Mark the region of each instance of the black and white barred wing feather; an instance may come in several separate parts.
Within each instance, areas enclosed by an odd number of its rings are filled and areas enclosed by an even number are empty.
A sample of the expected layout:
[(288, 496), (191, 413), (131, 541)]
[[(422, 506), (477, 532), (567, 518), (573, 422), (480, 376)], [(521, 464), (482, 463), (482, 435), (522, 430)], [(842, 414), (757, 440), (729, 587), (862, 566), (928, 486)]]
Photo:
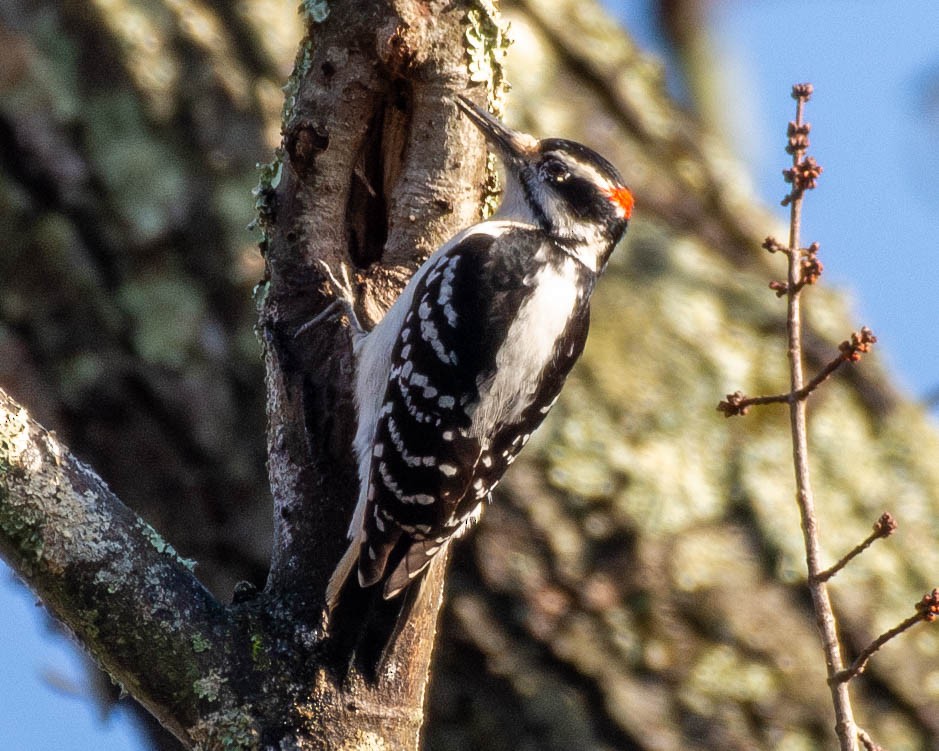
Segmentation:
[[(570, 275), (593, 276), (582, 265), (544, 243), (544, 238), (527, 227), (493, 221), (436, 253), (370, 336), (384, 337), (392, 354), (383, 389), (368, 372), (360, 375), (359, 410), (377, 409), (373, 435), (356, 437), (363, 493), (349, 532), (353, 543), (330, 583), (328, 602), (333, 606), (343, 583), (357, 562), (359, 584), (365, 588), (383, 581), (383, 597), (394, 597), (421, 573), (441, 549), (477, 519), (489, 494), (550, 408), (585, 341), (588, 322), (587, 299), (594, 283), (571, 284)], [(368, 404), (369, 391), (384, 394), (380, 403)]]

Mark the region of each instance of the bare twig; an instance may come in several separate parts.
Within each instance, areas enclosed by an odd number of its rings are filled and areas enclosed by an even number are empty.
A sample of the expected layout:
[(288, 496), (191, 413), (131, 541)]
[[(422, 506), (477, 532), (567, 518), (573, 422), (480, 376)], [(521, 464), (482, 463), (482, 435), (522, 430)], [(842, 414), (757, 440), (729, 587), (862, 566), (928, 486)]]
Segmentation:
[[(726, 417), (746, 415), (751, 406), (779, 403), (791, 403), (804, 400), (823, 383), (834, 374), (837, 369), (846, 362), (858, 362), (862, 353), (868, 353), (877, 339), (869, 328), (864, 327), (858, 332), (853, 332), (850, 339), (839, 344), (839, 354), (823, 368), (803, 388), (781, 394), (753, 397), (748, 397), (739, 391), (728, 395), (717, 407)], [(796, 285), (795, 292), (799, 291), (803, 285)], [(783, 294), (788, 294), (788, 286), (782, 283), (786, 288)]]
[(875, 743), (868, 734), (867, 732), (859, 728), (858, 731), (858, 738), (866, 751), (886, 751), (883, 747)]
[(935, 588), (924, 596), (916, 605), (916, 613), (879, 636), (858, 655), (849, 668), (829, 677), (829, 682), (844, 684), (864, 672), (871, 657), (889, 641), (920, 622), (933, 622), (939, 615), (939, 588)]
[(819, 581), (827, 581), (845, 567), (848, 563), (865, 550), (878, 539), (884, 539), (890, 536), (897, 528), (897, 523), (892, 515), (888, 512), (884, 512), (874, 525), (871, 534), (843, 557), (835, 564), (818, 575)]
[[(830, 680), (844, 669), (834, 613), (825, 582), (818, 579), (821, 573), (819, 531), (810, 475), (806, 417), (806, 400), (790, 399), (789, 404), (797, 498), (802, 524), (808, 573), (808, 584), (823, 645), (836, 719), (836, 729), (841, 751), (857, 751), (857, 733), (847, 683)], [(789, 129), (790, 139), (788, 150), (793, 154), (793, 168), (784, 174), (794, 188), (782, 203), (790, 206), (790, 223), (787, 289), (787, 329), (791, 392), (798, 393), (805, 388), (802, 358), (802, 323), (800, 299), (803, 277), (802, 264), (803, 256), (795, 250), (799, 248), (803, 196), (805, 191), (813, 188), (822, 169), (804, 152), (808, 147), (808, 128), (803, 118), (805, 105), (813, 92), (810, 83), (793, 86), (792, 96), (797, 100), (796, 119)]]

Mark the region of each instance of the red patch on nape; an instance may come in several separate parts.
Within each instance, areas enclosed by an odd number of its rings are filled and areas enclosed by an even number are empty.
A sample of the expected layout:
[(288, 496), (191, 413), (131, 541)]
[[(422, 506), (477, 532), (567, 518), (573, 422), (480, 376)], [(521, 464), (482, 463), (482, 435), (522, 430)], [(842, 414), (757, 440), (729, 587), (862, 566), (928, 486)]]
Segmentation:
[(635, 201), (633, 195), (629, 189), (624, 187), (618, 187), (613, 189), (609, 193), (609, 197), (611, 201), (620, 211), (624, 219), (630, 220)]

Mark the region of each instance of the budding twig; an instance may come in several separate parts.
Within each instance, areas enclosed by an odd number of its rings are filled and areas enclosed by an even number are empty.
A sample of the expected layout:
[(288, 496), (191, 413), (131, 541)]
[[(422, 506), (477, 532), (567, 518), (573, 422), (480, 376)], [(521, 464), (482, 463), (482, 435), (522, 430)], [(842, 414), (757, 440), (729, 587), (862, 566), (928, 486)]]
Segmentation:
[[(818, 579), (821, 572), (819, 531), (810, 476), (805, 398), (788, 399), (798, 506), (802, 523), (809, 588), (824, 651), (836, 721), (836, 730), (841, 751), (857, 751), (857, 732), (847, 684), (830, 680), (844, 669), (834, 613), (825, 582)], [(810, 83), (793, 86), (792, 96), (798, 101), (794, 128), (800, 134), (792, 149), (793, 167), (786, 174), (787, 181), (793, 183), (793, 189), (782, 203), (790, 206), (790, 226), (787, 289), (787, 330), (791, 393), (798, 394), (807, 388), (804, 380), (801, 307), (800, 297), (803, 286), (803, 254), (793, 250), (800, 248), (801, 214), (804, 192), (814, 188), (821, 169), (812, 158), (805, 155), (808, 144), (808, 132), (803, 119), (805, 105), (813, 92)], [(813, 380), (823, 381), (841, 364), (832, 362), (830, 372), (826, 373), (827, 368)]]
[[(793, 85), (792, 96), (797, 102), (796, 120), (788, 124), (786, 152), (793, 156), (793, 167), (782, 171), (785, 182), (793, 184), (793, 189), (781, 202), (782, 206), (792, 205), (794, 210), (792, 217), (794, 222), (791, 226), (798, 227), (800, 211), (794, 205), (801, 200), (805, 191), (816, 188), (817, 180), (823, 170), (813, 157), (804, 156), (809, 146), (808, 135), (812, 127), (803, 120), (804, 108), (813, 93), (813, 86), (808, 83)], [(797, 248), (797, 243), (790, 242), (790, 248)]]
[[(813, 157), (807, 157), (803, 160), (795, 163), (791, 168), (782, 171), (785, 181), (793, 185), (793, 191), (782, 199), (781, 205), (785, 206), (802, 197), (803, 191), (814, 189), (818, 178), (823, 171), (822, 167), (817, 163)], [(806, 137), (805, 144), (809, 143)], [(797, 150), (797, 154), (802, 152)]]
[(843, 557), (835, 564), (818, 575), (818, 581), (828, 581), (852, 560), (879, 539), (884, 539), (890, 536), (897, 528), (897, 522), (889, 512), (884, 512), (874, 525), (871, 534)]
[(850, 678), (862, 672), (867, 662), (882, 644), (921, 620), (932, 620), (939, 616), (939, 588), (922, 599), (916, 615), (886, 633), (860, 654), (850, 668), (845, 669), (835, 618), (827, 587), (828, 581), (876, 540), (891, 535), (897, 524), (888, 512), (882, 515), (869, 536), (830, 568), (822, 570), (818, 524), (810, 476), (806, 413), (808, 397), (846, 363), (857, 363), (877, 340), (869, 328), (862, 328), (840, 344), (837, 355), (806, 383), (803, 361), (801, 294), (805, 287), (817, 283), (823, 270), (817, 242), (803, 248), (800, 244), (801, 214), (805, 192), (815, 188), (823, 168), (807, 153), (811, 127), (804, 119), (805, 106), (812, 94), (811, 84), (797, 84), (791, 92), (797, 103), (795, 121), (788, 123), (786, 150), (792, 157), (791, 167), (783, 171), (784, 179), (793, 186), (781, 203), (790, 208), (788, 245), (768, 236), (761, 246), (770, 253), (780, 253), (787, 257), (787, 276), (785, 281), (773, 281), (769, 285), (779, 298), (786, 298), (787, 357), (789, 362), (790, 386), (788, 393), (750, 397), (739, 391), (729, 395), (716, 408), (726, 416), (745, 415), (752, 406), (784, 402), (789, 408), (796, 495), (803, 531), (809, 590), (822, 643), (834, 710), (840, 751), (857, 751), (859, 742), (869, 751), (881, 751), (865, 732), (856, 726), (847, 685)]
[(916, 613), (878, 637), (859, 654), (849, 668), (840, 671), (830, 676), (829, 682), (833, 684), (845, 684), (856, 676), (864, 672), (871, 657), (889, 641), (920, 622), (933, 622), (939, 615), (939, 588), (934, 588), (931, 592), (926, 594), (916, 605)]
[(822, 384), (832, 376), (839, 367), (848, 362), (858, 362), (863, 354), (869, 352), (873, 344), (877, 341), (876, 337), (868, 327), (863, 327), (859, 332), (853, 332), (850, 339), (842, 342), (839, 346), (839, 354), (827, 364), (806, 384), (800, 389), (781, 394), (753, 397), (748, 397), (739, 391), (727, 395), (725, 400), (719, 403), (717, 409), (727, 417), (742, 415), (746, 415), (752, 406), (779, 403), (791, 403), (804, 400)]
[[(820, 246), (816, 241), (807, 248), (801, 248), (796, 251), (784, 246), (772, 237), (767, 237), (761, 246), (771, 253), (780, 252), (790, 256), (794, 252), (799, 254), (800, 273), (794, 288), (796, 292), (804, 286), (817, 283), (823, 271), (823, 265), (817, 256)], [(777, 297), (783, 297), (787, 295), (791, 287), (787, 282), (773, 281), (769, 283), (769, 287), (776, 292)]]

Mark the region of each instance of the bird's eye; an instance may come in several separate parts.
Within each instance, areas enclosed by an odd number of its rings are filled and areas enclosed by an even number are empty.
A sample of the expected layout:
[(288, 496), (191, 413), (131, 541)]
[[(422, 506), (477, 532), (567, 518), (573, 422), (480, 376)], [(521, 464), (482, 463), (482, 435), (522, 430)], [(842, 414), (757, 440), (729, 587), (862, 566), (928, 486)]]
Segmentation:
[(564, 164), (555, 159), (548, 159), (542, 163), (541, 171), (545, 179), (551, 182), (558, 183), (563, 182), (569, 178), (570, 174)]

